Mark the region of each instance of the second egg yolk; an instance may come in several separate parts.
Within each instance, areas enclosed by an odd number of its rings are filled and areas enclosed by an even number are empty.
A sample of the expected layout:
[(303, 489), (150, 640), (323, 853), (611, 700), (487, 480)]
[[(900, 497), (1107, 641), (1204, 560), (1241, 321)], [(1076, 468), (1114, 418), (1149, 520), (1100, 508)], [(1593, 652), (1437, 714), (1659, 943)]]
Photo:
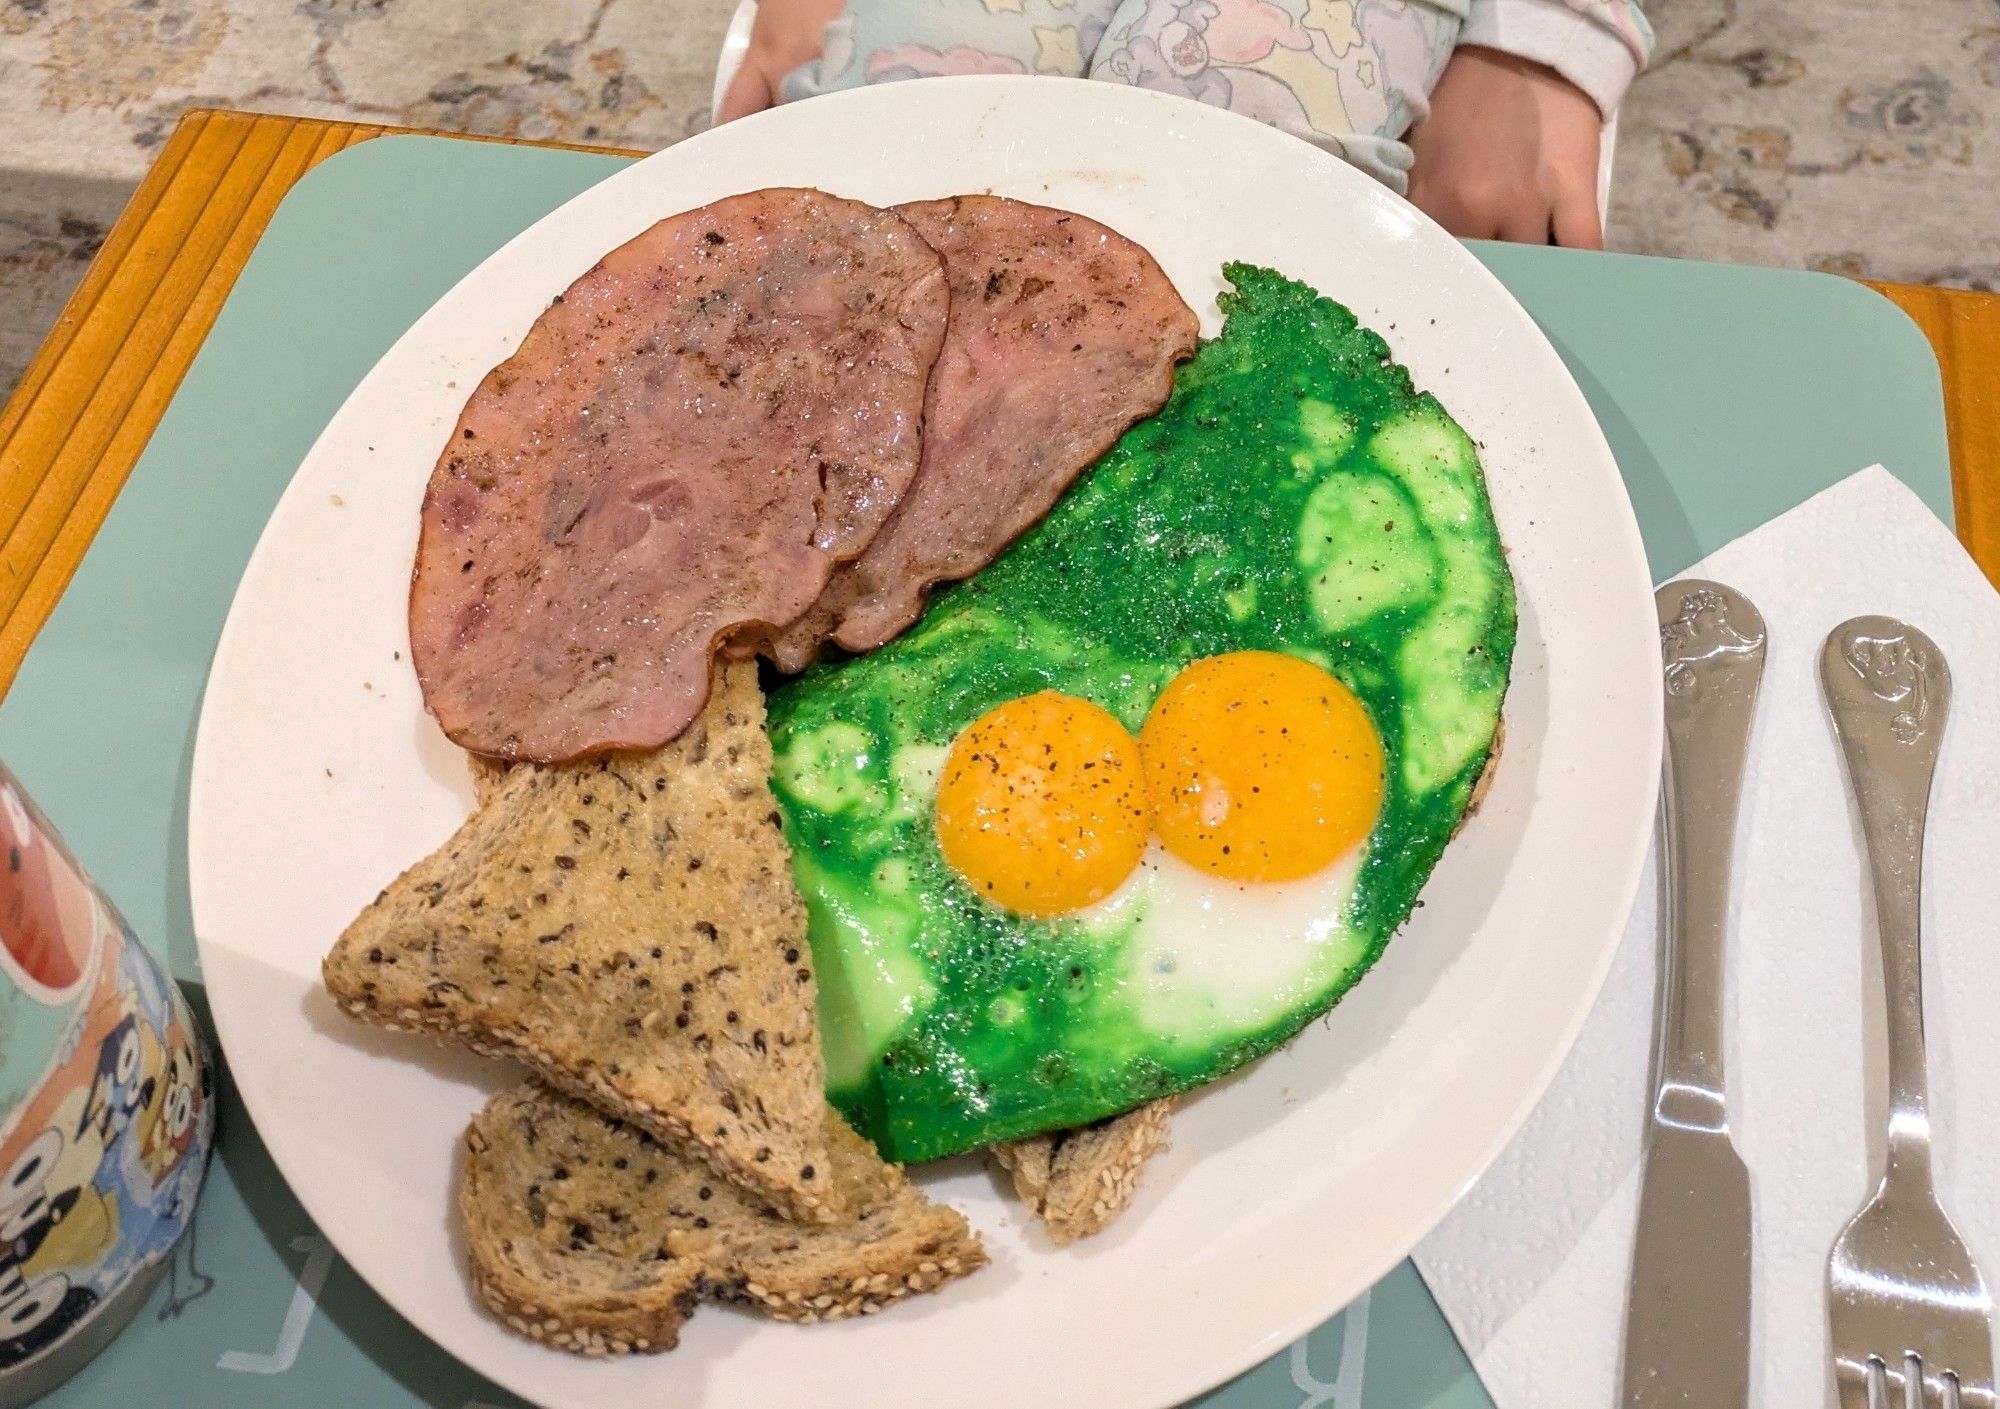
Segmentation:
[(1093, 703), (1052, 691), (1044, 691), (1003, 703), (969, 725), (951, 745), (940, 780), (936, 806), (937, 835), (945, 860), (983, 896), (1016, 913), (1044, 917), (1080, 908), (1110, 895), (1138, 865), (1153, 819), (1137, 743), (1116, 717)]
[(1340, 681), (1313, 663), (1275, 652), (1242, 651), (1201, 659), (1183, 670), (1159, 695), (1141, 731), (1140, 744), (1162, 845), (1182, 860), (1225, 879), (1256, 882), (1295, 880), (1321, 870), (1366, 838), (1380, 809), (1384, 783), (1383, 749), (1366, 709)]

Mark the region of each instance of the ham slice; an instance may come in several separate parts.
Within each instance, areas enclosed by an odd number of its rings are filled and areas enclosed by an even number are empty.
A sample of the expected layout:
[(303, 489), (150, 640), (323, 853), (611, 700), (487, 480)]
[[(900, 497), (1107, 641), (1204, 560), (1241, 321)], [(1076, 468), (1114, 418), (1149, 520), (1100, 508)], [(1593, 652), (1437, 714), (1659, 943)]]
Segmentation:
[(428, 484), (409, 606), (412, 653), (427, 705), (454, 742), (494, 758), (556, 762), (616, 749), (651, 749), (675, 738), (698, 716), (708, 695), (715, 643), (747, 625), (783, 626), (819, 597), (836, 565), (867, 548), (918, 470), (925, 387), (944, 335), (949, 299), (940, 257), (897, 215), (814, 191), (770, 188), (668, 218), (610, 254), (562, 294), (472, 395)]
[(927, 393), (921, 471), (879, 535), (857, 559), (836, 569), (816, 603), (788, 628), (768, 635), (765, 648), (782, 669), (801, 670), (829, 638), (848, 651), (866, 651), (889, 640), (916, 621), (931, 587), (970, 576), (1045, 515), (1073, 480), (1105, 452), (1130, 425), (1160, 409), (1171, 392), (1174, 365), (1193, 355), (1198, 320), (1145, 249), (1084, 216), (992, 196), (964, 196), (896, 207), (943, 257), (951, 286), (950, 325)]

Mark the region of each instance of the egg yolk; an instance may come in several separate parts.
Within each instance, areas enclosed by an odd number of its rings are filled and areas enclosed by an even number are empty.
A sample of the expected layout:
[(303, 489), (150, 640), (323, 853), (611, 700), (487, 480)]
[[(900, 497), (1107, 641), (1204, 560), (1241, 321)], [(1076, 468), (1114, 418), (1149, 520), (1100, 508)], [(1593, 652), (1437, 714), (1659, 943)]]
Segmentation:
[(1337, 678), (1310, 662), (1275, 652), (1243, 651), (1203, 659), (1187, 667), (1160, 693), (1140, 733), (1140, 747), (1162, 845), (1180, 859), (1220, 877), (1253, 883), (1297, 879), (1321, 870), (1366, 838), (1380, 809), (1384, 783), (1384, 754), (1375, 728), (1360, 701)]
[(945, 761), (936, 801), (936, 831), (945, 860), (982, 895), (1011, 911), (1046, 917), (1086, 906), (1112, 893), (1139, 863), (1153, 820), (1138, 746), (1128, 730), (1103, 707), (1061, 693), (1046, 691), (1005, 702), (970, 724), (954, 742)]

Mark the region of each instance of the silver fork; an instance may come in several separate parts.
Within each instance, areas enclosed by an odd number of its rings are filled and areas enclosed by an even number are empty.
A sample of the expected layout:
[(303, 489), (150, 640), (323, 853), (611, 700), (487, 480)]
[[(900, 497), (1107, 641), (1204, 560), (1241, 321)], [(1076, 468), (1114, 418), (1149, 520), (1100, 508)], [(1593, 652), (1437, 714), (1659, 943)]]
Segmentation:
[(1828, 1265), (1829, 1324), (1841, 1409), (1993, 1409), (1992, 1298), (1963, 1241), (1938, 1202), (1932, 1173), (1921, 986), (1919, 898), (1925, 824), (1931, 785), (1950, 702), (1950, 675), (1941, 651), (1921, 631), (1888, 617), (1868, 616), (1846, 622), (1829, 636), (1821, 654), (1821, 683), (1845, 758), (1869, 855), (1882, 953), (1888, 1034), (1889, 1114), (1885, 1171), (1876, 1192), (1835, 1241)]

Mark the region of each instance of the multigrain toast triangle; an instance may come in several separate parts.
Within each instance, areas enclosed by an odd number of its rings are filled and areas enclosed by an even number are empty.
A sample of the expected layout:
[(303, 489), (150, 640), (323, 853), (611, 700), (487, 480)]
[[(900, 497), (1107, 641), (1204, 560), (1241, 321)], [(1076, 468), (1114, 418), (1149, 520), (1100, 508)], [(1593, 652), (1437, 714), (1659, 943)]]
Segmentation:
[(494, 1097), (468, 1129), (458, 1195), (475, 1287), (488, 1307), (519, 1332), (588, 1355), (671, 1349), (682, 1322), (701, 1298), (745, 1302), (780, 1320), (814, 1322), (876, 1311), (911, 1292), (930, 1290), (984, 1264), (980, 1241), (957, 1212), (931, 1202), (824, 1107), (830, 1180), (849, 1211), (849, 1220), (829, 1227), (788, 1223), (639, 1132), (533, 1081)]
[(722, 664), (706, 711), (686, 733), (660, 750), (575, 764), (513, 769), (445, 847), (398, 878), (343, 934), (323, 964), (326, 985), (346, 1012), (380, 1026), (429, 1032), (524, 1062), (551, 1084), (687, 1153), (795, 1220), (830, 1220), (840, 1215), (824, 1135), (824, 1079), (805, 917), (768, 785), (771, 757), (754, 663)]

